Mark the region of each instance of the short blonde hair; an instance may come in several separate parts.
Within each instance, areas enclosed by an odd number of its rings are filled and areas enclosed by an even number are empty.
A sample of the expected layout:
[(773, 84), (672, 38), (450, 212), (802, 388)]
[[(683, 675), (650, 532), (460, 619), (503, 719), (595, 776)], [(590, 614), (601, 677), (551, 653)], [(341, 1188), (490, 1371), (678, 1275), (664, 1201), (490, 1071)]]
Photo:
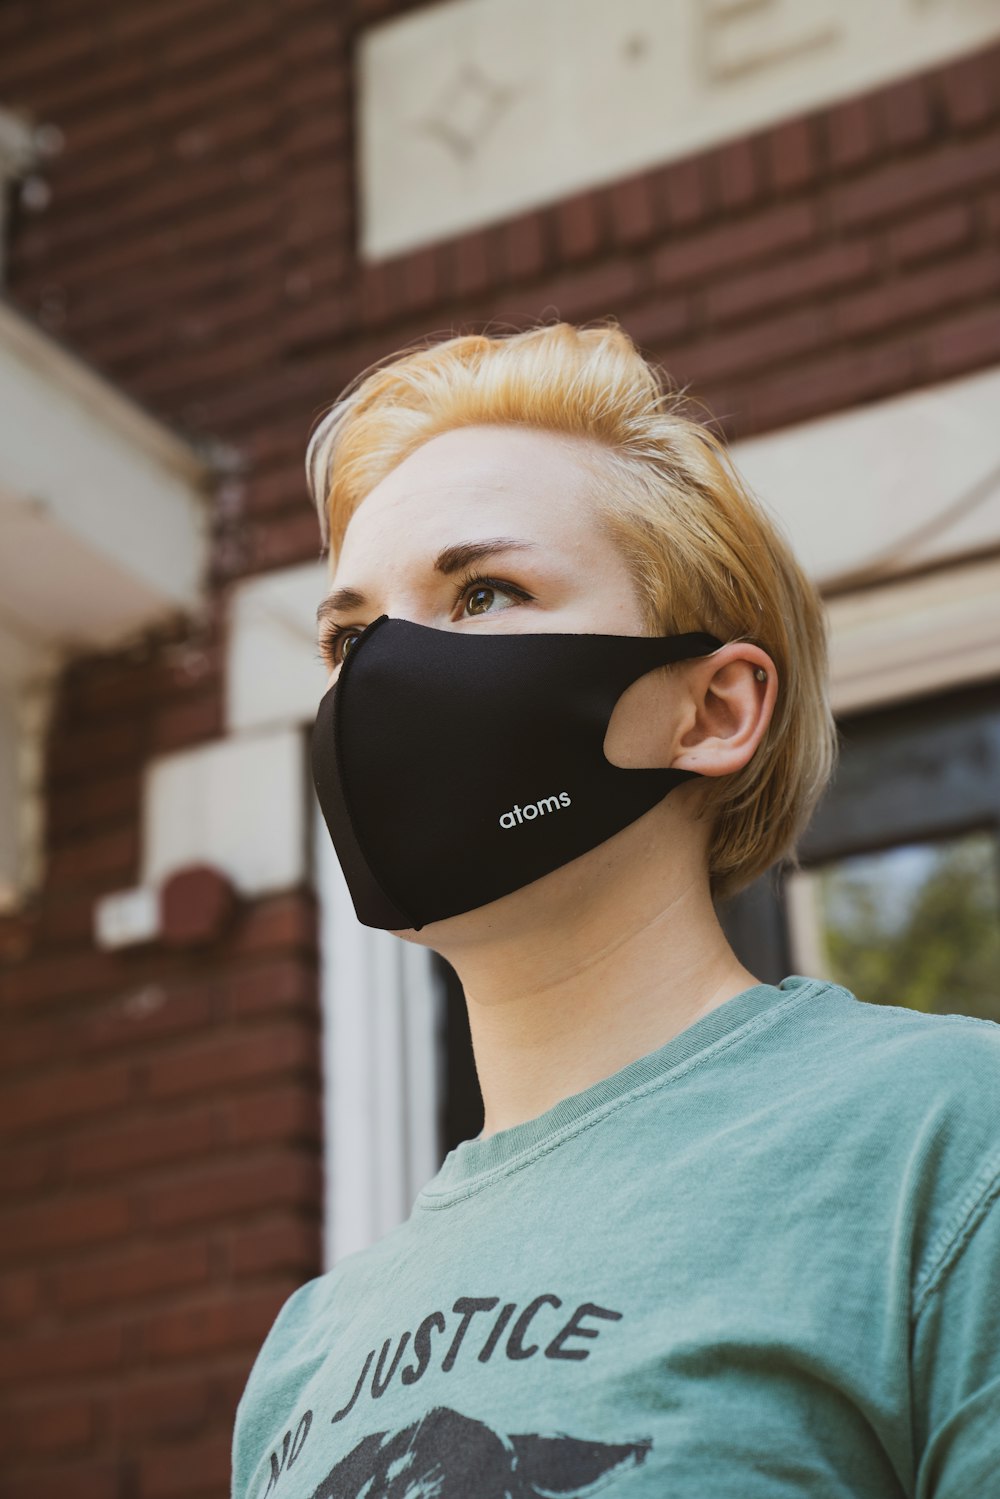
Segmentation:
[(724, 641), (750, 641), (768, 653), (777, 668), (778, 696), (768, 729), (748, 763), (732, 775), (706, 778), (699, 816), (712, 819), (707, 859), (711, 896), (720, 901), (744, 888), (781, 857), (798, 867), (795, 845), (837, 764), (838, 736), (828, 697), (828, 629), (822, 600), (796, 559), (779, 523), (741, 481), (723, 441), (682, 411), (686, 396), (673, 387), (662, 369), (649, 363), (613, 317), (586, 327), (555, 321), (497, 337), (475, 332), (411, 346), (361, 373), (320, 420), (309, 440), (305, 463), (309, 487), (318, 511), (324, 548), (336, 559), (350, 517), (367, 494), (406, 457), (434, 436), (462, 426), (516, 424), (596, 440), (580, 446), (581, 461), (592, 471), (597, 511), (630, 566), (651, 635), (706, 630)]

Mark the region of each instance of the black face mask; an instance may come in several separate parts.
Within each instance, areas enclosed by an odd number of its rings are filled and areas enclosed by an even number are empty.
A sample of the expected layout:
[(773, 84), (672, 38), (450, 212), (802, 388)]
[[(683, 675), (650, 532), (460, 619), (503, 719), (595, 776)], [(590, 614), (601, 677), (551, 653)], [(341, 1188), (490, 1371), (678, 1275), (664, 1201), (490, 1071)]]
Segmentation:
[(658, 666), (711, 653), (724, 643), (704, 632), (658, 637), (569, 633), (462, 633), (381, 615), (356, 637), (335, 682), (322, 697), (312, 733), (311, 758), (316, 793), (361, 923), (378, 929), (411, 929), (491, 903), (590, 851), (651, 809), (673, 788), (699, 773), (681, 769), (625, 769), (608, 761), (602, 748), (615, 705), (630, 683)]

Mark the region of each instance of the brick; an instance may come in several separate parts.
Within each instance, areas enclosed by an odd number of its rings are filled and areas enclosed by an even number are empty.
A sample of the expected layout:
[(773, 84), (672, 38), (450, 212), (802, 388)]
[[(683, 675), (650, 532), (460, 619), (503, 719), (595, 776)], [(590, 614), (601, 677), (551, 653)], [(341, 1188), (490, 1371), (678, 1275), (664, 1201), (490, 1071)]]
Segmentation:
[(924, 349), (929, 374), (940, 378), (973, 371), (1000, 358), (1000, 311), (995, 307), (974, 309), (926, 332), (920, 345)]
[(114, 150), (105, 149), (91, 158), (76, 156), (77, 166), (73, 172), (60, 177), (57, 189), (59, 195), (61, 212), (65, 213), (68, 208), (95, 202), (103, 195), (111, 205), (148, 179), (149, 174), (163, 167), (162, 153), (148, 141), (131, 141), (124, 135), (121, 144)]
[(975, 142), (954, 142), (914, 158), (895, 161), (872, 172), (855, 182), (841, 186), (830, 195), (831, 213), (840, 226), (849, 227), (892, 217), (912, 206), (950, 195), (960, 195), (1000, 177), (1000, 141), (992, 135)]
[(155, 41), (157, 49), (162, 42), (164, 33), (168, 35), (176, 29), (186, 29), (189, 25), (211, 20), (214, 11), (225, 15), (231, 8), (228, 0), (192, 0), (170, 0), (169, 6), (127, 7), (117, 10), (107, 23), (108, 39), (117, 44), (143, 42), (144, 48)]
[(157, 1293), (189, 1288), (208, 1282), (210, 1268), (208, 1244), (201, 1240), (180, 1242), (172, 1241), (85, 1260), (57, 1273), (54, 1281), (56, 1302), (61, 1308), (72, 1311), (138, 1300)]
[(647, 172), (615, 182), (609, 189), (609, 219), (612, 238), (618, 246), (630, 246), (645, 242), (661, 228), (662, 215), (654, 179)]
[(160, 754), (222, 736), (225, 728), (222, 702), (219, 693), (213, 692), (173, 702), (167, 702), (156, 712), (151, 728), (149, 746), (151, 754)]
[(241, 1146), (277, 1143), (300, 1143), (319, 1145), (322, 1135), (322, 1125), (319, 1090), (315, 1084), (305, 1085), (297, 1083), (231, 1098), (223, 1106), (223, 1138), (228, 1145)]
[(51, 885), (64, 887), (97, 882), (105, 885), (116, 880), (127, 884), (138, 862), (138, 829), (133, 825), (127, 825), (101, 835), (91, 835), (85, 840), (53, 849), (49, 856), (47, 878)]
[(541, 275), (551, 261), (544, 234), (544, 219), (540, 211), (533, 210), (500, 224), (498, 231), (499, 268), (502, 279), (507, 282), (524, 280)]
[(592, 189), (559, 201), (552, 209), (558, 258), (564, 264), (593, 257), (600, 249), (604, 238), (600, 210), (600, 195)]
[(0, 1344), (0, 1382), (21, 1385), (44, 1378), (49, 1389), (53, 1383), (77, 1381), (86, 1376), (108, 1373), (121, 1367), (124, 1356), (124, 1338), (122, 1328), (111, 1323), (104, 1322), (91, 1326), (74, 1328), (53, 1333), (33, 1332), (31, 1337), (17, 1342), (10, 1340)]
[(90, 729), (74, 724), (71, 736), (60, 733), (58, 724), (51, 739), (49, 754), (49, 772), (54, 781), (80, 781), (89, 773), (107, 774), (112, 766), (125, 768), (140, 761), (144, 748), (144, 726), (137, 722), (122, 722)]
[[(35, 955), (22, 966), (5, 973), (2, 995), (8, 1014), (15, 1009), (32, 1005), (39, 1009), (45, 1005), (69, 999), (78, 1002), (87, 994), (104, 990), (117, 984), (119, 971), (110, 956), (102, 952), (84, 951)], [(0, 1119), (3, 1100), (0, 1096)]]
[(873, 249), (866, 241), (834, 243), (803, 256), (780, 260), (758, 271), (725, 279), (707, 289), (704, 304), (708, 318), (713, 322), (720, 322), (792, 301), (799, 297), (827, 291), (870, 277), (875, 269)]
[(23, 1073), (36, 1063), (44, 1063), (48, 1066), (66, 1056), (66, 1041), (73, 1028), (66, 1022), (40, 1016), (26, 1016), (7, 1028), (0, 1051), (0, 1073), (9, 1072)]
[(228, 1290), (209, 1299), (172, 1306), (170, 1310), (149, 1318), (141, 1330), (145, 1356), (152, 1362), (199, 1358), (242, 1348), (256, 1352), (270, 1328), (284, 1301), (297, 1284), (292, 1277), (286, 1277), (264, 1290), (249, 1291), (241, 1295)]
[(54, 1180), (57, 1175), (55, 1149), (50, 1141), (38, 1143), (28, 1140), (0, 1152), (0, 1179), (3, 1183), (5, 1194), (8, 1198), (21, 1197), (34, 1193)]
[(38, 1271), (32, 1268), (9, 1271), (0, 1276), (0, 1325), (9, 1330), (30, 1322), (39, 1309), (42, 1301), (42, 1279)]
[(1000, 255), (991, 250), (981, 254), (947, 262), (908, 276), (898, 278), (872, 290), (841, 301), (835, 309), (836, 325), (843, 337), (857, 337), (905, 321), (931, 316), (961, 302), (979, 298), (987, 299), (1000, 288)]
[(103, 1065), (53, 1070), (22, 1083), (9, 1085), (0, 1092), (0, 1136), (13, 1134), (26, 1129), (35, 1129), (102, 1113), (121, 1106), (132, 1097), (131, 1074), (128, 1065), (114, 1063)]
[(318, 1275), (322, 1268), (322, 1236), (319, 1222), (288, 1218), (258, 1226), (244, 1228), (232, 1234), (228, 1242), (226, 1256), (229, 1272), (237, 1278), (252, 1277), (279, 1270), (295, 1273), (304, 1279)]
[(907, 148), (921, 144), (932, 135), (933, 122), (927, 85), (923, 77), (904, 79), (881, 89), (873, 96), (872, 105), (877, 112), (885, 141), (892, 147)]
[(818, 226), (815, 208), (810, 204), (795, 202), (762, 212), (737, 224), (731, 224), (668, 244), (652, 256), (652, 272), (657, 285), (672, 285), (690, 281), (704, 281), (719, 271), (808, 242), (816, 238)]
[(660, 296), (627, 311), (622, 318), (623, 325), (641, 348), (650, 349), (659, 344), (677, 339), (689, 331), (692, 324), (691, 304), (687, 297)]
[(80, 1017), (75, 1044), (78, 1051), (90, 1055), (133, 1047), (146, 1047), (149, 1042), (202, 1029), (214, 1018), (217, 1001), (227, 981), (223, 975), (214, 980), (208, 975), (203, 980), (193, 982), (181, 978), (176, 983), (164, 982), (140, 983), (116, 996), (112, 1002), (91, 1010)]
[(203, 1494), (220, 1495), (228, 1489), (230, 1481), (231, 1440), (224, 1431), (199, 1441), (186, 1441), (180, 1449), (174, 1444), (155, 1450), (141, 1453), (138, 1464), (138, 1499), (173, 1499), (177, 1496), (190, 1499)]
[(560, 277), (546, 286), (544, 296), (546, 306), (551, 304), (556, 310), (559, 317), (569, 321), (581, 321), (617, 312), (634, 297), (640, 286), (639, 271), (632, 261), (611, 261), (606, 263), (599, 263), (592, 268)]
[(219, 997), (221, 1017), (237, 1020), (263, 1015), (273, 1011), (298, 1013), (312, 1021), (319, 1019), (319, 999), (317, 975), (314, 966), (292, 958), (259, 961), (252, 966), (230, 971), (224, 978)]
[(264, 11), (241, 7), (224, 9), (196, 26), (187, 27), (169, 39), (163, 41), (157, 50), (159, 67), (172, 76), (181, 75), (185, 69), (197, 64), (199, 72), (206, 63), (221, 71), (228, 69), (232, 62), (231, 54), (245, 48), (252, 52), (269, 56), (278, 39), (274, 20), (269, 7)]
[(46, 1464), (40, 1467), (32, 1466), (30, 1471), (4, 1481), (3, 1499), (38, 1499), (39, 1495), (52, 1496), (56, 1499), (122, 1499), (122, 1466), (117, 1459), (82, 1462), (78, 1455), (56, 1464)]
[(213, 1384), (204, 1374), (165, 1375), (158, 1370), (133, 1373), (127, 1385), (115, 1390), (111, 1400), (110, 1425), (117, 1442), (131, 1445), (144, 1438), (181, 1438), (202, 1430), (213, 1413)]
[(38, 1400), (15, 1397), (8, 1402), (3, 1414), (3, 1426), (9, 1429), (3, 1434), (3, 1446), (8, 1453), (16, 1451), (20, 1458), (40, 1452), (60, 1453), (88, 1445), (94, 1430), (94, 1411), (89, 1401), (76, 1397)]
[(392, 280), (387, 262), (362, 265), (356, 291), (359, 320), (366, 328), (385, 322), (393, 312)]
[(249, 537), (248, 573), (268, 570), (315, 560), (319, 553), (319, 531), (317, 517), (304, 503), (302, 509), (253, 528)]
[(119, 1126), (97, 1132), (75, 1133), (64, 1145), (65, 1170), (70, 1179), (87, 1178), (133, 1171), (201, 1156), (212, 1148), (216, 1138), (214, 1109), (208, 1105), (181, 1113), (171, 1112), (147, 1118), (130, 1115), (127, 1128)]
[(3, 1236), (0, 1240), (0, 1263), (12, 1263), (36, 1255), (99, 1243), (123, 1235), (131, 1226), (131, 1211), (125, 1195), (108, 1190), (44, 1201), (7, 1212)]
[(1000, 48), (994, 47), (979, 54), (961, 59), (944, 70), (941, 76), (941, 87), (949, 122), (960, 129), (975, 128), (1000, 113)]
[(312, 1208), (320, 1199), (321, 1184), (318, 1163), (297, 1151), (286, 1150), (257, 1159), (224, 1162), (192, 1170), (164, 1181), (149, 1184), (143, 1193), (145, 1222), (154, 1230), (227, 1219), (287, 1206)]
[(491, 263), (491, 249), (494, 242), (494, 235), (485, 229), (461, 235), (453, 244), (450, 278), (454, 293), (458, 297), (470, 296), (485, 290), (495, 280), (495, 273)]
[(145, 1096), (154, 1099), (174, 1098), (192, 1093), (212, 1091), (224, 1086), (289, 1072), (310, 1076), (314, 1074), (317, 1062), (317, 1042), (313, 1028), (289, 1021), (260, 1027), (246, 1032), (233, 1032), (176, 1048), (148, 1062), (145, 1071)]
[(800, 420), (845, 409), (910, 388), (914, 380), (916, 357), (912, 340), (908, 338), (897, 343), (849, 351), (832, 356), (828, 352), (779, 375), (761, 376), (748, 385), (742, 403), (745, 423), (752, 431), (763, 432)]
[(25, 41), (4, 56), (4, 90), (9, 93), (15, 87), (23, 88), (43, 75), (54, 71), (61, 63), (77, 68), (100, 67), (100, 35), (92, 19), (81, 19), (79, 26), (60, 28), (58, 32), (44, 34), (36, 44)]
[(283, 894), (258, 900), (246, 910), (239, 930), (231, 941), (229, 949), (232, 956), (257, 957), (266, 952), (296, 952), (313, 958), (317, 953), (317, 911), (315, 897), (311, 892)]
[(813, 137), (814, 125), (812, 119), (799, 117), (782, 123), (769, 132), (765, 138), (769, 181), (778, 193), (793, 191), (814, 181), (818, 173), (818, 159)]
[(685, 383), (710, 378), (729, 377), (738, 373), (757, 373), (776, 363), (819, 347), (824, 340), (828, 326), (825, 310), (806, 306), (801, 309), (749, 325), (737, 332), (704, 340), (699, 344), (676, 350), (674, 354), (674, 373)]
[(50, 837), (61, 843), (71, 835), (94, 830), (110, 821), (137, 818), (141, 804), (141, 777), (138, 769), (88, 783), (82, 791), (78, 788), (64, 788), (49, 799), (48, 817)]
[(855, 168), (871, 160), (878, 150), (878, 141), (869, 103), (866, 98), (855, 98), (835, 105), (821, 114), (819, 122), (825, 133), (827, 160), (835, 170)]
[(708, 186), (705, 164), (700, 157), (682, 159), (673, 163), (664, 172), (663, 183), (670, 225), (674, 228), (688, 227), (707, 216), (711, 209), (711, 198)]
[(443, 298), (445, 294), (441, 250), (436, 244), (407, 254), (397, 266), (392, 282), (392, 297), (394, 309), (406, 313), (424, 310)]
[(754, 202), (759, 195), (761, 185), (756, 156), (756, 140), (744, 137), (729, 141), (714, 150), (705, 162), (706, 171), (714, 171), (718, 201), (724, 208), (732, 209), (744, 208)]
[(962, 248), (968, 244), (973, 235), (973, 217), (970, 207), (963, 203), (954, 203), (918, 217), (888, 230), (886, 238), (890, 257), (898, 266), (906, 266), (926, 260), (947, 251)]

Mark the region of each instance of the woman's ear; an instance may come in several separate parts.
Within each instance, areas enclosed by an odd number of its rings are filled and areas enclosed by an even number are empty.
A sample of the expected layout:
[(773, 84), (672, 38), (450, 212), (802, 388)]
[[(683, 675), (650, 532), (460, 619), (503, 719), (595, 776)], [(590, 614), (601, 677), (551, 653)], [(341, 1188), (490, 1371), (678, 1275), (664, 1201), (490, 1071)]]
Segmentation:
[(746, 642), (730, 642), (712, 655), (685, 663), (684, 687), (681, 691), (672, 768), (694, 770), (705, 776), (727, 775), (741, 769), (751, 758), (770, 723), (777, 697), (778, 684), (775, 664), (761, 648)]

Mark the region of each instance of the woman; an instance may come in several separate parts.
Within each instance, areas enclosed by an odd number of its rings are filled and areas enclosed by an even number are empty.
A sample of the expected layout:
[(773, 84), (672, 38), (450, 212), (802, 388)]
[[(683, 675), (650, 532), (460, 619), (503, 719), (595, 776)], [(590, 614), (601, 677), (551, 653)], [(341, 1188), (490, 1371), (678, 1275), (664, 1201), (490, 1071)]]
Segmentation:
[(320, 637), (330, 673), (311, 741), (316, 788), (361, 921), (434, 948), (454, 966), (464, 988), (485, 1115), (483, 1134), (451, 1151), (400, 1227), (295, 1292), (280, 1312), (253, 1369), (236, 1418), (233, 1491), (235, 1498), (571, 1495), (975, 1499), (1000, 1491), (1000, 1026), (872, 1004), (817, 976), (762, 983), (728, 946), (714, 906), (793, 850), (836, 761), (822, 605), (778, 528), (740, 482), (720, 441), (692, 420), (614, 320), (596, 328), (554, 324), (503, 337), (465, 335), (407, 351), (350, 387), (314, 432), (306, 462), (333, 568)]

